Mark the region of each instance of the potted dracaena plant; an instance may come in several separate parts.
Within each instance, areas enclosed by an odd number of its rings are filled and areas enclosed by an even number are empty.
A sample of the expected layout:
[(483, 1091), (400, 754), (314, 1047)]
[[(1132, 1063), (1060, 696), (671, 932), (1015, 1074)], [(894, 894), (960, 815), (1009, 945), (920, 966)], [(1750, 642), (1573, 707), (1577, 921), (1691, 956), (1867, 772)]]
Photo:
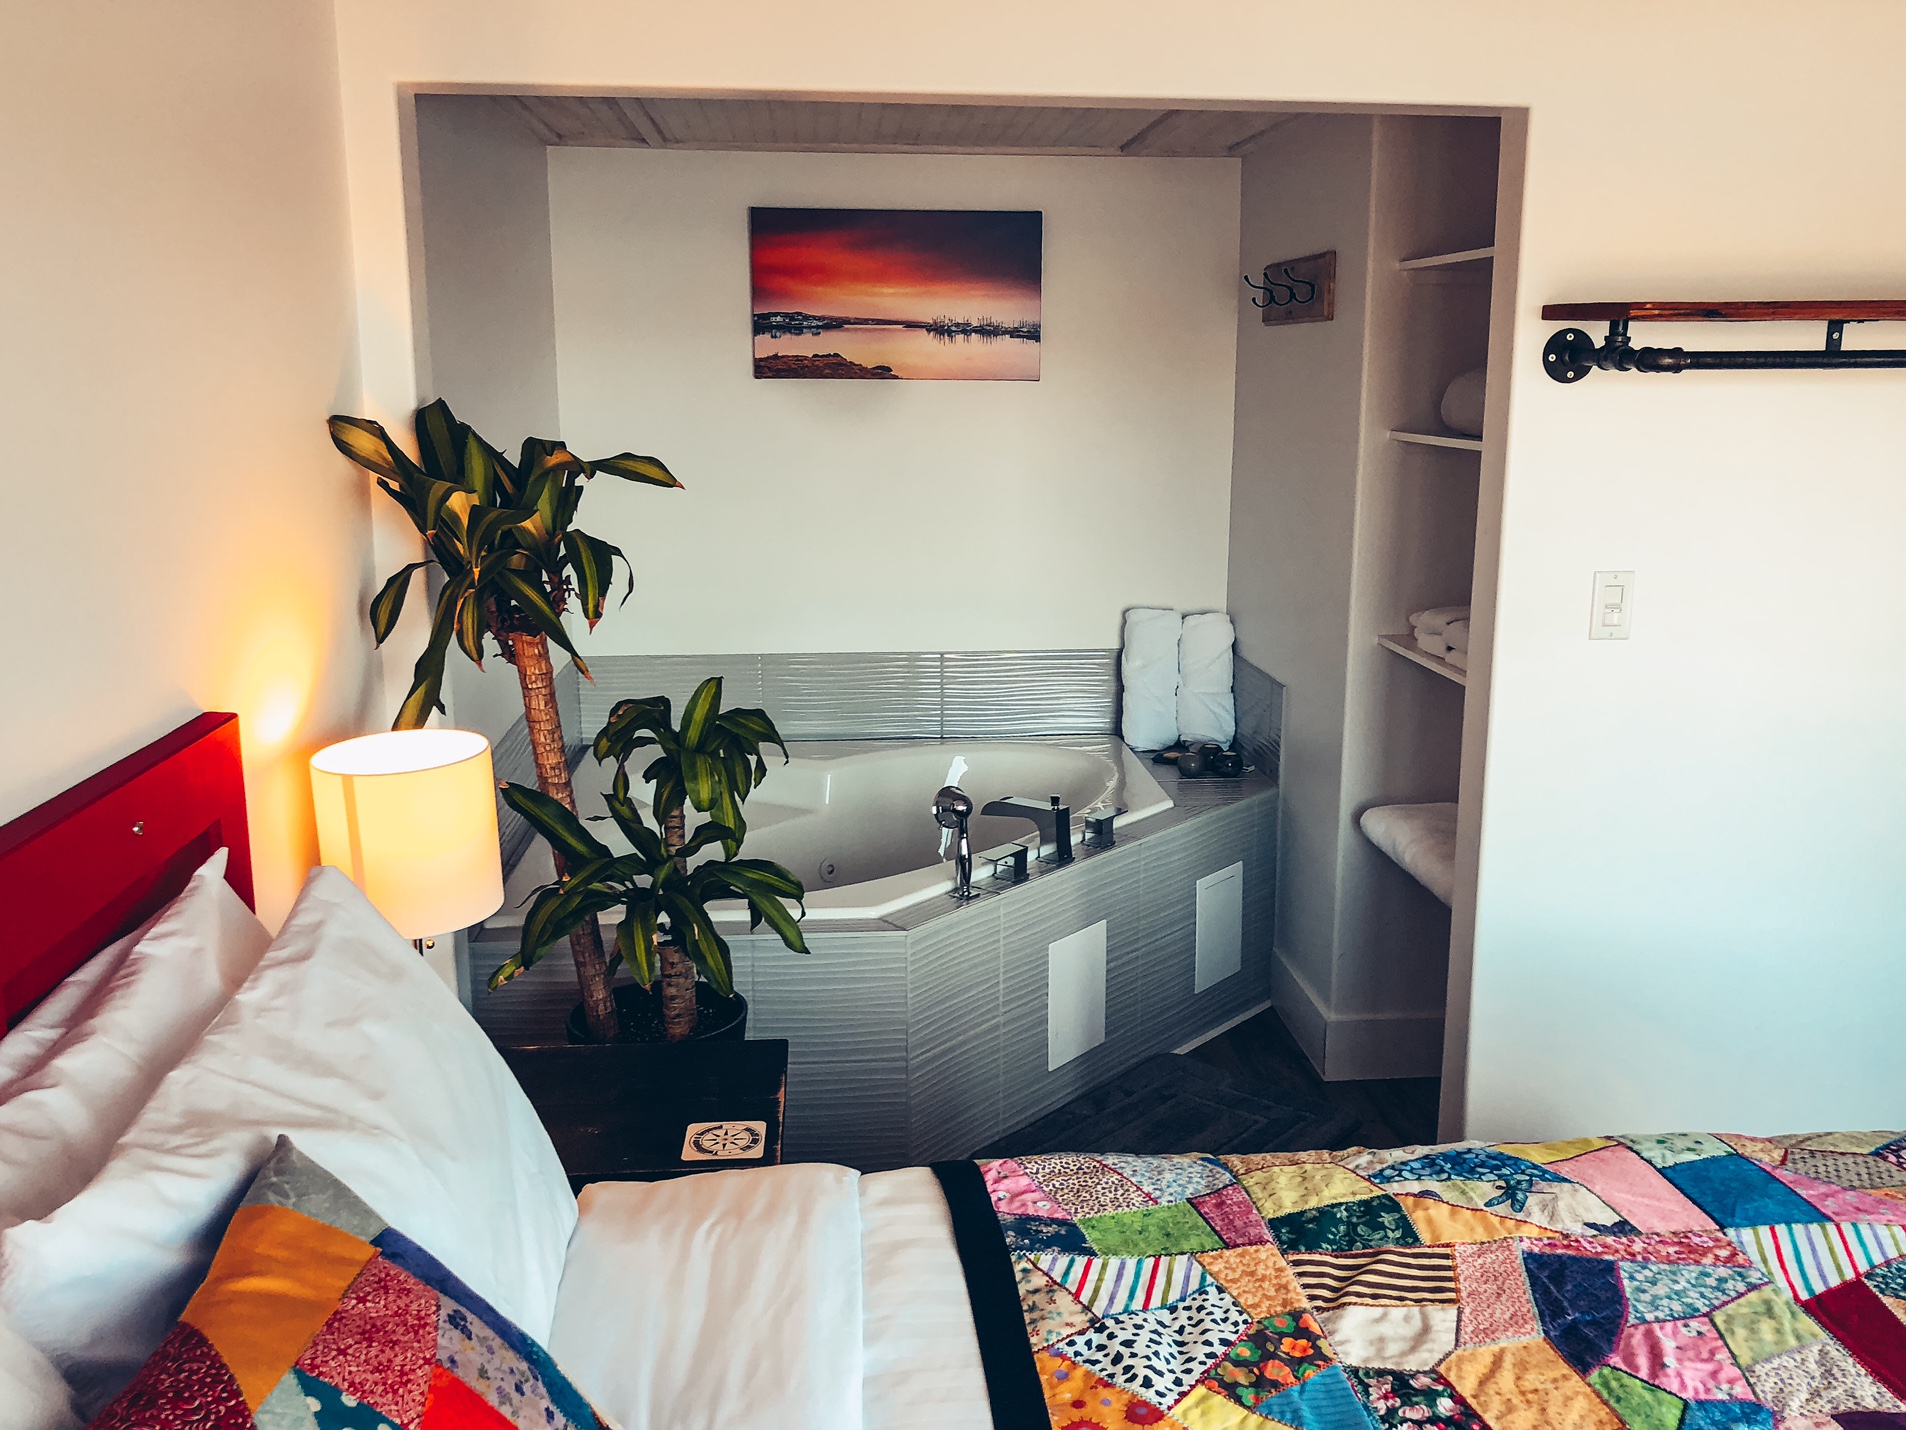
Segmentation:
[[(441, 705), (440, 695), (451, 642), (481, 668), (488, 637), (518, 674), (540, 790), (551, 800), (573, 813), (575, 804), (554, 688), (550, 643), (567, 652), (584, 678), (590, 673), (563, 626), (565, 613), (578, 607), (591, 629), (601, 619), (618, 558), (628, 570), (624, 601), (633, 585), (633, 570), (621, 549), (582, 531), (574, 524), (586, 480), (604, 474), (663, 488), (681, 485), (659, 459), (628, 453), (593, 461), (579, 459), (558, 440), (528, 438), (513, 464), (438, 400), (416, 411), (414, 422), (418, 459), (413, 460), (375, 421), (342, 415), (328, 419), (332, 440), (344, 455), (373, 474), (379, 487), (402, 508), (424, 540), (427, 555), (392, 574), (371, 602), (369, 615), (380, 646), (395, 628), (415, 573), (433, 566), (442, 573), (427, 641), (393, 728), (420, 728)], [(571, 942), (588, 1030), (597, 1041), (614, 1041), (619, 1026), (611, 989), (613, 970), (594, 920), (575, 925)]]
[[(549, 946), (613, 908), (623, 909), (614, 943), (637, 983), (616, 989), (626, 1037), (657, 1028), (670, 1042), (694, 1036), (742, 1036), (747, 1002), (733, 991), (730, 947), (716, 930), (707, 905), (722, 898), (746, 901), (751, 932), (765, 922), (789, 949), (807, 952), (798, 920), (783, 901), (803, 899), (803, 883), (777, 863), (737, 857), (747, 831), (742, 804), (768, 773), (762, 746), (787, 747), (762, 709), (721, 709), (722, 680), (705, 679), (683, 707), (679, 727), (672, 723), (670, 701), (662, 697), (618, 702), (592, 746), (597, 762), (615, 761), (607, 814), (631, 849), (618, 855), (588, 830), (572, 809), (536, 790), (506, 782), (502, 795), (550, 844), (559, 857), (557, 879), (535, 891), (516, 953), (491, 976), (490, 988), (498, 988), (538, 961)], [(641, 774), (652, 786), (650, 827), (632, 793), (628, 764), (644, 748), (658, 752)], [(684, 831), (689, 806), (709, 816), (691, 835)], [(692, 860), (717, 844), (723, 857)], [(582, 1031), (572, 1015), (571, 1038)]]

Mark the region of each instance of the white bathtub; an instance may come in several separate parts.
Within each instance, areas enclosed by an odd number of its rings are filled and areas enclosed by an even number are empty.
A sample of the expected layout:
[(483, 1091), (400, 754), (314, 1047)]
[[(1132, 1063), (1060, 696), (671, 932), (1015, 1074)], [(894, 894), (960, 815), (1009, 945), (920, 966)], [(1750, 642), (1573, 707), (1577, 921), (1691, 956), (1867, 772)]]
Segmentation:
[[(1106, 739), (1102, 752), (1037, 741), (969, 740), (797, 744), (785, 766), (769, 751), (769, 776), (747, 803), (748, 832), (742, 855), (780, 862), (806, 884), (809, 922), (883, 918), (916, 903), (944, 895), (953, 886), (952, 862), (929, 806), (942, 784), (957, 783), (977, 806), (1013, 794), (1043, 801), (1056, 793), (1072, 811), (1075, 849), (1079, 846), (1086, 812), (1109, 806), (1124, 808), (1115, 829), (1156, 814), (1173, 805), (1141, 759), (1116, 740)], [(520, 899), (552, 875), (547, 850), (538, 840), (511, 874), (505, 908), (489, 923), (494, 927), (521, 921)], [(975, 853), (1011, 841), (1034, 842), (1035, 830), (1024, 820), (975, 816), (969, 829)], [(574, 777), (578, 805), (584, 815), (602, 812), (601, 797), (614, 770), (586, 758)], [(590, 825), (612, 847), (627, 848), (610, 822)], [(722, 911), (716, 917), (745, 921), (745, 910)], [(976, 859), (975, 881), (991, 871)]]

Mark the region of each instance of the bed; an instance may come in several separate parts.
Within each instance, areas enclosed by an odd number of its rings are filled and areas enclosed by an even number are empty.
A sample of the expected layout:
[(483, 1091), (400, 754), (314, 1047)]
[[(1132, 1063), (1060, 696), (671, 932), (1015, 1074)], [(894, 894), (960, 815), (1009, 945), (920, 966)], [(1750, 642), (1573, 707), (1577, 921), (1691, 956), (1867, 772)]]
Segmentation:
[(667, 1183), (592, 1185), (575, 1198), (526, 1099), (466, 1013), (339, 873), (317, 870), (276, 937), (250, 915), (236, 721), (207, 715), (0, 831), (0, 978), (11, 1032), (0, 1043), (0, 1428), (261, 1426), (269, 1430), (621, 1427), (1174, 1427), (1178, 1430), (1393, 1430), (1397, 1427), (1857, 1430), (1906, 1423), (1906, 1136), (1877, 1130), (1774, 1138), (1694, 1134), (1220, 1156), (1063, 1153), (870, 1174), (819, 1164), (715, 1172)]

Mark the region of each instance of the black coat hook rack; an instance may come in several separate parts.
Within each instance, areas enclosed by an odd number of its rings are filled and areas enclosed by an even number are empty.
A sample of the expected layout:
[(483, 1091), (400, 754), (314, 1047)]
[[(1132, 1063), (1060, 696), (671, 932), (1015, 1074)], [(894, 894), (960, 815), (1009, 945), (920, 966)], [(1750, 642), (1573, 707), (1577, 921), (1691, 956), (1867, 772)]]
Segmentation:
[[(1906, 321), (1906, 301), (1858, 300), (1839, 302), (1808, 301), (1591, 303), (1548, 305), (1541, 310), (1544, 320), (1609, 322), (1608, 338), (1598, 346), (1591, 335), (1575, 327), (1556, 332), (1544, 347), (1544, 370), (1558, 383), (1576, 383), (1593, 370), (1668, 372), (1715, 370), (1881, 369), (1906, 367), (1906, 349), (1844, 349), (1845, 324), (1878, 321)], [(1823, 321), (1827, 324), (1825, 347), (1811, 350), (1688, 351), (1682, 348), (1634, 347), (1628, 334), (1631, 321), (1718, 322)]]

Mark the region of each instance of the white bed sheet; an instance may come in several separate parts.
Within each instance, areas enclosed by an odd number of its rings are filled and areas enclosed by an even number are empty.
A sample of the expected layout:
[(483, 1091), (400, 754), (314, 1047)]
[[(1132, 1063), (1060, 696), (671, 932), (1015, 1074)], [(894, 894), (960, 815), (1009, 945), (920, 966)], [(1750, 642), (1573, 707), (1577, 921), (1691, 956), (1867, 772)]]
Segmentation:
[(864, 1175), (859, 1182), (862, 1236), (864, 1318), (863, 1424), (866, 1430), (984, 1430), (992, 1424), (986, 1385), (963, 1272), (953, 1235), (951, 1218), (937, 1179), (927, 1167)]
[(933, 1173), (919, 1168), (867, 1176), (825, 1163), (724, 1171), (659, 1183), (603, 1183), (585, 1188), (558, 1298), (548, 1349), (600, 1411), (628, 1430), (900, 1430), (982, 1430), (991, 1424), (983, 1372), (949, 1214)]

